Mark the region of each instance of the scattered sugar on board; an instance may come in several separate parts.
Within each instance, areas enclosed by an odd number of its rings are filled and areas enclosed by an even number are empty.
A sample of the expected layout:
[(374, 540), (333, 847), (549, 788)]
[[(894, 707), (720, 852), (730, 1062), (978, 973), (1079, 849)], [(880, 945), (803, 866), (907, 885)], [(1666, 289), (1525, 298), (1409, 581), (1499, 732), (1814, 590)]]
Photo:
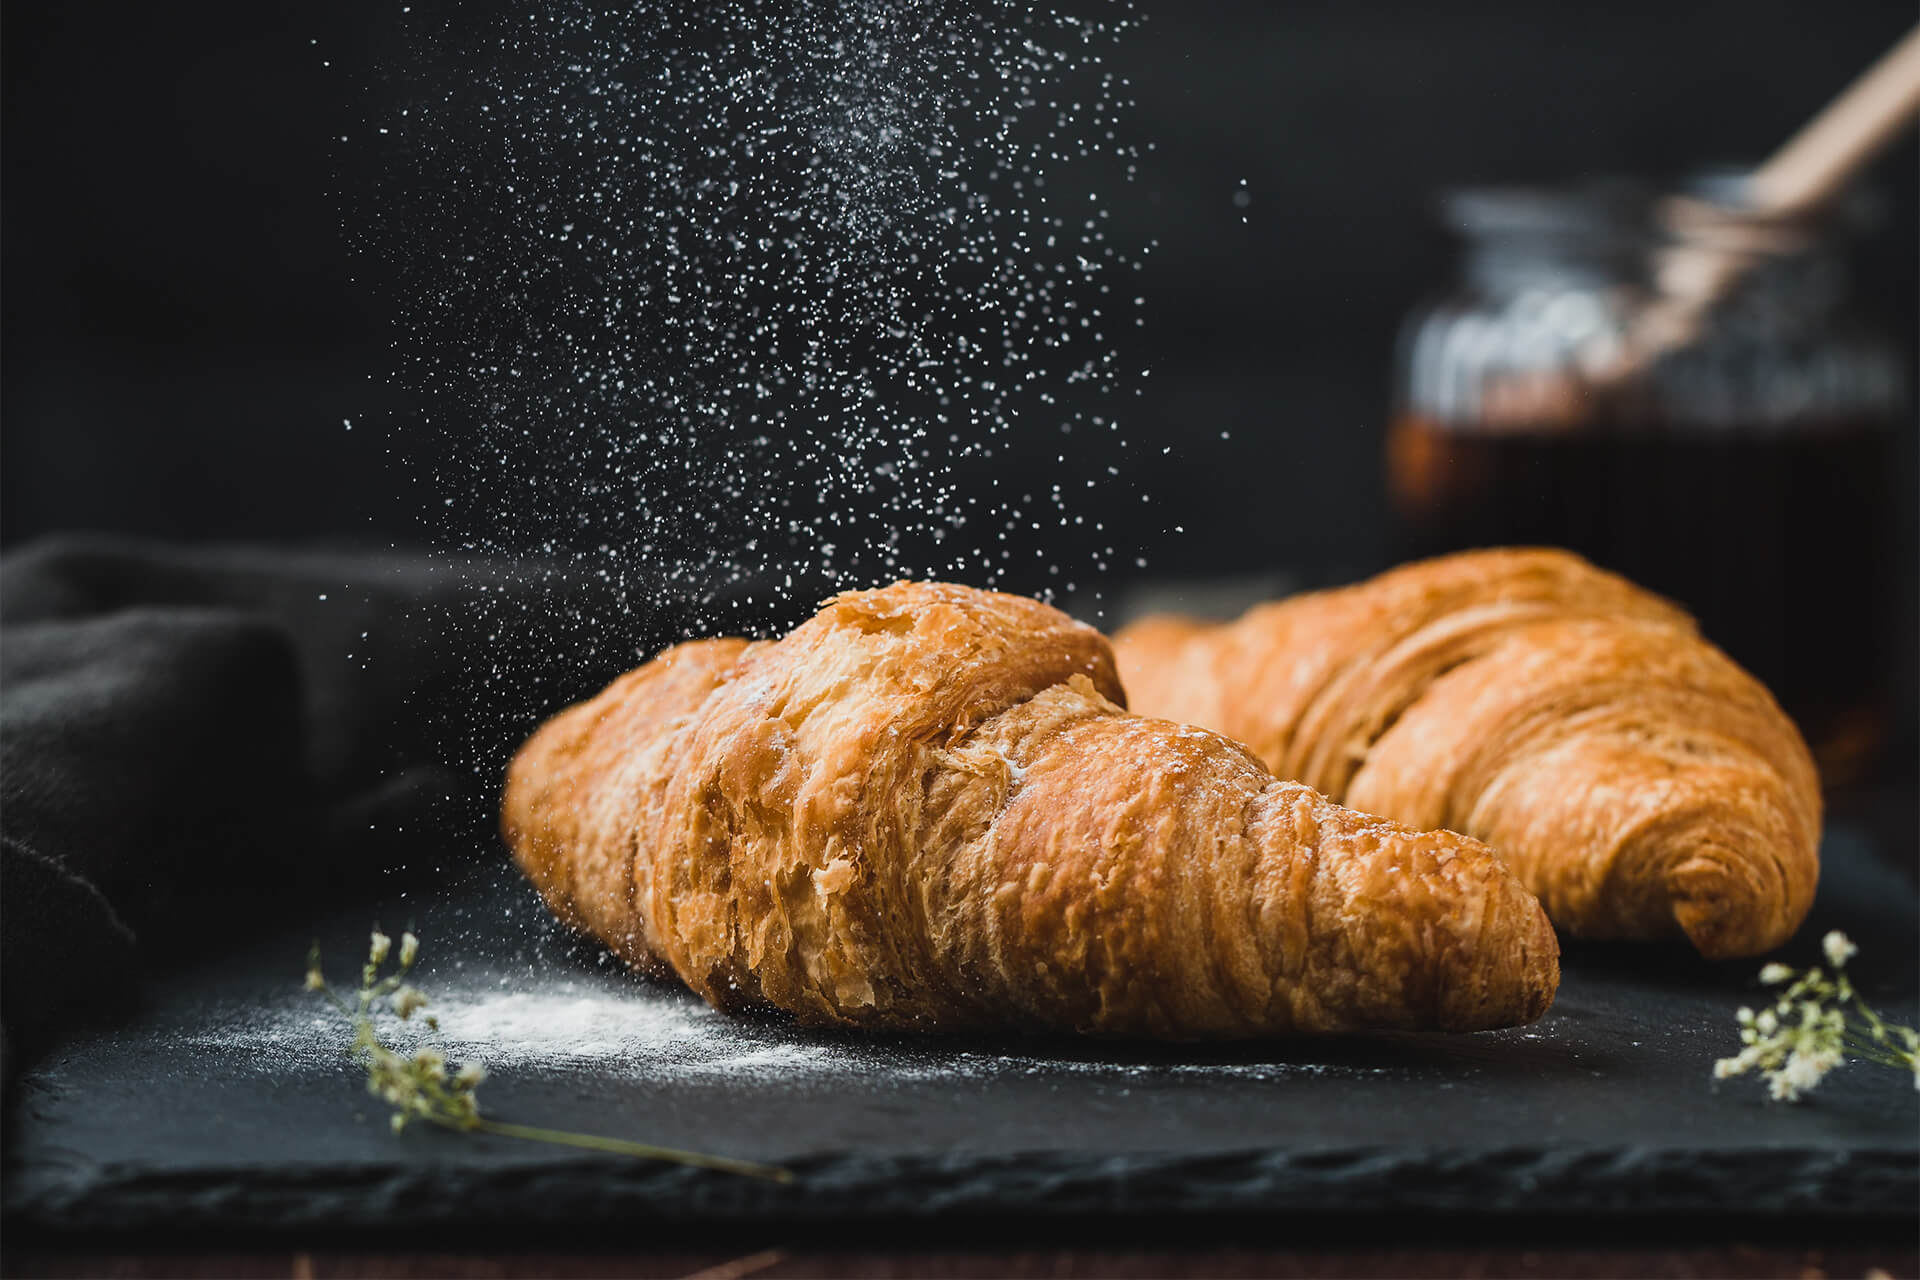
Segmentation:
[[(1056, 1048), (1010, 1053), (1018, 1044), (962, 1046), (940, 1038), (871, 1038), (814, 1034), (776, 1022), (719, 1014), (683, 991), (643, 983), (549, 974), (534, 977), (470, 973), (422, 979), (441, 1027), (436, 1037), (416, 1023), (382, 1022), (390, 1044), (403, 1050), (434, 1042), (453, 1063), (480, 1062), (495, 1077), (582, 1073), (595, 1078), (740, 1085), (757, 1088), (801, 1088), (855, 1079), (874, 1086), (1004, 1081), (1024, 1077), (1068, 1078), (1120, 1088), (1142, 1078), (1275, 1082), (1321, 1075), (1378, 1075), (1379, 1067), (1307, 1061), (1132, 1061), (1126, 1046), (1083, 1045), (1076, 1056), (1062, 1056)], [(356, 1070), (345, 1056), (350, 1039), (347, 1021), (305, 993), (294, 991), (268, 1006), (243, 1005), (179, 1032), (180, 1040), (266, 1074), (334, 1059), (346, 1074)]]

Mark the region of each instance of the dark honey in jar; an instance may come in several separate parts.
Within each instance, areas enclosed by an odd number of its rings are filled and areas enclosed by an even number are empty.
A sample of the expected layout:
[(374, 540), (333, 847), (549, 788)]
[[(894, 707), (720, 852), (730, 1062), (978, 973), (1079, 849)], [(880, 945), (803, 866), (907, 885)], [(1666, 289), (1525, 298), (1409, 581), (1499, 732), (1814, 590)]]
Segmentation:
[(1460, 291), (1415, 313), (1402, 333), (1395, 415), (1386, 442), (1387, 479), (1403, 553), (1412, 556), (1494, 545), (1564, 546), (1686, 606), (1709, 637), (1768, 685), (1805, 732), (1829, 782), (1858, 773), (1888, 729), (1895, 603), (1892, 556), (1896, 432), (1912, 428), (1899, 349), (1850, 318), (1834, 228), (1783, 226), (1761, 240), (1741, 285), (1707, 316), (1702, 333), (1624, 381), (1601, 377), (1648, 297), (1649, 266), (1670, 240), (1652, 202), (1630, 188), (1610, 186), (1560, 191), (1474, 190), (1449, 197), (1445, 214), (1467, 244)]

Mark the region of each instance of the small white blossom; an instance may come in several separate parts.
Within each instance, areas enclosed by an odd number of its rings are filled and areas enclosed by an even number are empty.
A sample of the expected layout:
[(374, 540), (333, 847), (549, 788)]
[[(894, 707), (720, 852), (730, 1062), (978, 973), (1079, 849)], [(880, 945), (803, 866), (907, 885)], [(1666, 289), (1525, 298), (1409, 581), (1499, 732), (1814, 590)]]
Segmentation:
[(1804, 1093), (1813, 1089), (1832, 1068), (1840, 1064), (1841, 1058), (1837, 1051), (1826, 1049), (1796, 1050), (1788, 1056), (1784, 1065), (1770, 1077), (1770, 1092), (1776, 1100), (1795, 1101)]
[[(351, 1054), (365, 1071), (367, 1092), (392, 1108), (388, 1123), (393, 1134), (401, 1134), (416, 1116), (443, 1128), (466, 1132), (482, 1130), (574, 1146), (589, 1143), (602, 1150), (621, 1151), (641, 1158), (670, 1161), (785, 1181), (792, 1177), (783, 1169), (640, 1143), (529, 1127), (493, 1125), (481, 1112), (476, 1090), (487, 1074), (477, 1062), (460, 1067), (450, 1083), (444, 1054), (429, 1046), (418, 1047), (409, 1059), (383, 1042), (378, 1020), (387, 1014), (404, 1021), (428, 1003), (424, 994), (401, 979), (418, 954), (419, 941), (410, 931), (401, 935), (399, 972), (381, 979), (378, 971), (390, 952), (392, 940), (375, 928), (370, 937), (369, 961), (362, 969), (357, 1001), (351, 1005), (335, 997), (322, 978), (318, 942), (309, 951), (306, 987), (323, 993), (336, 1010), (351, 1019)], [(430, 1014), (423, 1019), (429, 1029), (438, 1031), (437, 1021)]]
[[(1816, 967), (1801, 974), (1779, 963), (1767, 965), (1759, 974), (1763, 983), (1786, 984), (1772, 1008), (1756, 1013), (1744, 1006), (1735, 1015), (1743, 1048), (1737, 1056), (1716, 1060), (1712, 1073), (1719, 1080), (1758, 1069), (1775, 1101), (1793, 1102), (1818, 1085), (1827, 1074), (1853, 1057), (1912, 1071), (1920, 1090), (1920, 1031), (1886, 1022), (1863, 1001), (1840, 969), (1858, 950), (1840, 931), (1827, 933), (1822, 945), (1834, 973)], [(1896, 1035), (1908, 1045), (1904, 1052), (1892, 1044)]]

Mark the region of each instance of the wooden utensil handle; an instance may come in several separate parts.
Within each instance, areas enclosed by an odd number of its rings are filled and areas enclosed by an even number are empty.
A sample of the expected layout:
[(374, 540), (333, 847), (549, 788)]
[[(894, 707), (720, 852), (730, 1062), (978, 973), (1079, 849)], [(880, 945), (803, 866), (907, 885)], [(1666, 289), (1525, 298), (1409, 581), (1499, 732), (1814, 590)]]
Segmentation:
[(1920, 25), (1916, 27), (1751, 175), (1746, 190), (1754, 212), (1772, 214), (1792, 213), (1820, 203), (1832, 195), (1920, 111)]

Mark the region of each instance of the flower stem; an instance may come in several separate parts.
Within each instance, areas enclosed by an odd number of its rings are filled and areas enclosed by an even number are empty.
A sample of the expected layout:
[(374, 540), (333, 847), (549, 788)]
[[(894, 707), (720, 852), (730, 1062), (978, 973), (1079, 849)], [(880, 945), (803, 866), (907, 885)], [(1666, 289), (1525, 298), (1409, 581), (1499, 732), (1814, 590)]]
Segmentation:
[(645, 1159), (665, 1161), (784, 1183), (793, 1181), (792, 1172), (784, 1168), (618, 1139), (477, 1118), (471, 1129), (500, 1136), (569, 1146)]
[(1842, 1047), (1853, 1056), (1862, 1060), (1896, 1068), (1911, 1069), (1914, 1063), (1885, 1046), (1850, 1033), (1843, 1039)]
[(1868, 1030), (1874, 1040), (1885, 1043), (1887, 1039), (1888, 1027), (1881, 1017), (1856, 994), (1850, 993), (1853, 1004), (1867, 1024)]

